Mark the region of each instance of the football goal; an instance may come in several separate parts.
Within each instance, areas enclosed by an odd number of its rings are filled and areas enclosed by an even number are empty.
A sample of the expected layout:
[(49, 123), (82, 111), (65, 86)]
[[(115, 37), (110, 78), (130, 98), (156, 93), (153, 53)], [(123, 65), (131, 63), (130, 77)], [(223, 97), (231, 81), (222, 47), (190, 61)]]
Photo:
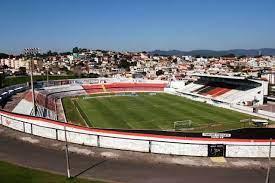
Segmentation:
[(173, 124), (175, 132), (176, 131), (191, 130), (193, 126), (192, 125), (192, 121), (190, 120), (185, 120), (181, 121), (175, 121)]

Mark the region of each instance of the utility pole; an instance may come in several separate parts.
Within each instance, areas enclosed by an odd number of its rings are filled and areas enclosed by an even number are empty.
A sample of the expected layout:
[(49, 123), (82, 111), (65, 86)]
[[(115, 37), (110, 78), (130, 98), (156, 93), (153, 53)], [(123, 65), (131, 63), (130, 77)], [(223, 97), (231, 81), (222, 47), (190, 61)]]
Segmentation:
[(269, 150), (268, 163), (268, 167), (266, 176), (265, 183), (270, 183), (270, 177), (271, 163), (271, 157), (272, 143), (272, 137), (270, 140)]
[(24, 52), (26, 56), (30, 57), (30, 64), (29, 62), (30, 68), (30, 75), (31, 85), (32, 95), (33, 111), (33, 116), (36, 116), (37, 113), (36, 112), (35, 98), (35, 94), (33, 80), (33, 56), (37, 56), (36, 55), (39, 51), (39, 49), (37, 48), (27, 48), (23, 50), (25, 51)]
[(46, 76), (47, 86), (49, 86), (49, 67), (50, 66), (46, 65)]
[(68, 147), (67, 134), (66, 125), (68, 123), (65, 117), (65, 122), (66, 124), (64, 124), (64, 129), (65, 145), (65, 152), (66, 162), (67, 178), (71, 179), (69, 178), (71, 178), (70, 169), (70, 163), (69, 154)]
[(47, 87), (49, 84), (49, 78), (48, 71), (48, 67), (47, 69)]

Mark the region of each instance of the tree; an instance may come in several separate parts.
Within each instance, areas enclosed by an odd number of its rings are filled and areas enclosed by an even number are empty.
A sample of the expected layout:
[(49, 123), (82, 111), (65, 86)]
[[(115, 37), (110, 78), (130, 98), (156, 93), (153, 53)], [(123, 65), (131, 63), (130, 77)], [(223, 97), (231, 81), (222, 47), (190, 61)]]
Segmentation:
[(74, 53), (79, 53), (79, 48), (78, 47), (74, 47), (72, 51)]
[(244, 58), (248, 57), (245, 55), (242, 55), (238, 56), (238, 59)]
[(3, 67), (4, 71), (5, 70), (9, 68), (8, 66), (4, 64)]
[(238, 66), (234, 67), (233, 72), (241, 72), (245, 67), (246, 66), (236, 65)]
[(4, 59), (9, 58), (9, 55), (4, 53), (0, 53), (0, 59)]
[(4, 87), (3, 86), (4, 76), (3, 72), (0, 72), (0, 88)]
[(54, 56), (58, 56), (58, 52), (53, 52), (52, 55)]
[(157, 76), (165, 74), (164, 73), (164, 71), (163, 70), (160, 70), (156, 71), (156, 74)]
[(98, 78), (100, 75), (96, 73), (89, 73), (88, 76), (90, 78)]
[(123, 59), (123, 61), (122, 59), (118, 65), (118, 68), (123, 68), (128, 71), (131, 69), (129, 69), (131, 65), (132, 64), (127, 61), (128, 60)]
[(260, 58), (264, 55), (256, 55), (258, 56), (254, 56), (254, 58)]
[(236, 56), (232, 53), (225, 55), (221, 56), (223, 57), (234, 58)]
[(71, 52), (62, 52), (59, 54), (63, 56), (67, 55), (71, 55)]
[(52, 51), (50, 50), (45, 54), (48, 56), (52, 56)]
[(26, 75), (26, 67), (19, 67), (20, 76), (21, 75)]

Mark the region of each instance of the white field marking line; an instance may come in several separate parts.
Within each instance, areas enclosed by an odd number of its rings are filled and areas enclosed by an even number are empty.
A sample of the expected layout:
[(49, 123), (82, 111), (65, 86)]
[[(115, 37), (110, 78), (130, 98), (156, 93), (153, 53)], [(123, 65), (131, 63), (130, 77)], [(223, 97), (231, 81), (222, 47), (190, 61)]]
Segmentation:
[[(84, 120), (87, 127), (93, 127), (92, 122), (92, 120), (91, 122), (85, 111), (83, 109), (82, 111), (86, 117), (89, 121), (90, 126), (88, 125), (85, 119)], [(80, 113), (80, 115), (81, 115), (81, 114)]]
[(25, 142), (28, 142), (33, 144), (41, 142), (37, 139), (35, 139), (31, 137), (22, 137), (19, 139)]
[[(118, 97), (122, 97), (126, 96), (137, 97), (133, 95), (104, 95), (102, 96), (87, 97), (83, 97), (83, 100), (86, 100), (96, 98), (103, 98)], [(212, 123), (215, 124), (210, 126), (219, 126), (225, 124), (234, 124), (237, 122), (221, 122), (223, 123), (217, 122)], [(145, 120), (143, 121), (137, 121), (140, 122), (153, 122), (157, 120)], [(152, 106), (156, 107), (160, 107), (161, 105), (161, 107), (164, 105), (155, 104)], [(202, 127), (208, 126), (208, 124), (201, 123), (202, 125)], [(135, 109), (138, 107), (131, 107), (128, 109)], [(86, 113), (85, 112), (84, 110), (83, 112), (86, 116), (88, 118)], [(205, 117), (203, 116), (195, 116), (198, 117)], [(81, 114), (82, 119), (86, 122), (83, 118)], [(76, 106), (77, 110), (79, 109)], [(197, 122), (193, 122), (191, 123), (195, 123)], [(88, 126), (87, 123), (86, 125)]]
[[(84, 122), (86, 126), (86, 127), (90, 127), (89, 126), (86, 121), (81, 114), (78, 108), (74, 103), (74, 101), (72, 101), (74, 106), (75, 106), (76, 109), (80, 116)], [(82, 110), (83, 112), (86, 116), (87, 117), (86, 113)], [(75, 102), (77, 102), (76, 98), (75, 100), (74, 98)], [(91, 125), (92, 125), (92, 124), (91, 123)]]
[[(128, 96), (132, 97), (136, 97), (140, 95), (129, 95), (131, 94), (127, 95), (128, 94), (124, 95), (120, 95), (114, 94), (116, 95), (106, 95), (100, 96), (88, 97), (84, 97), (81, 99), (86, 100), (96, 98), (104, 98), (119, 97), (126, 97), (124, 96), (130, 97)], [(86, 122), (86, 121), (82, 116), (78, 109), (79, 108), (75, 106), (78, 112), (82, 118), (85, 122), (86, 126), (89, 127)], [(82, 110), (82, 112), (86, 115), (87, 119), (89, 119), (85, 111)], [(91, 125), (92, 128), (92, 125), (90, 121), (89, 121)], [(78, 101), (76, 100), (75, 100), (76, 102)], [(127, 124), (129, 125), (128, 122)]]
[(88, 97), (84, 97), (81, 99), (86, 100), (96, 98), (107, 98), (115, 96), (116, 95), (105, 95), (101, 96), (95, 96), (91, 97), (91, 96)]
[(114, 94), (116, 95), (110, 95), (96, 96), (90, 97), (92, 96), (86, 97), (81, 98), (84, 100), (86, 100), (96, 98), (103, 98), (118, 97), (136, 97), (140, 95), (129, 95), (131, 94), (125, 95), (120, 95)]

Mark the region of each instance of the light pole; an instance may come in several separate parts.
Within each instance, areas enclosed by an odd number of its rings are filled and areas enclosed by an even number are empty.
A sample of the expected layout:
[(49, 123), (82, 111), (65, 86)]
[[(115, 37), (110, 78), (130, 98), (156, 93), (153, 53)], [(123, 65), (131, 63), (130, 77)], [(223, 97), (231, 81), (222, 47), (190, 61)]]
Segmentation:
[(45, 68), (46, 70), (46, 76), (47, 88), (49, 85), (49, 65), (47, 64)]
[(30, 57), (30, 64), (29, 62), (30, 68), (30, 72), (31, 86), (32, 94), (33, 110), (33, 115), (36, 116), (36, 112), (35, 97), (34, 89), (33, 78), (33, 56), (37, 56), (36, 55), (39, 51), (39, 49), (37, 48), (28, 48), (24, 49), (24, 52), (26, 56)]
[(71, 177), (70, 170), (70, 162), (69, 155), (68, 144), (67, 135), (67, 131), (66, 127), (67, 123), (68, 123), (66, 117), (65, 118), (65, 122), (66, 124), (64, 124), (64, 129), (65, 145), (65, 152), (66, 162), (67, 176), (70, 180)]
[(272, 143), (272, 139), (271, 137), (270, 142), (269, 148), (268, 163), (267, 173), (266, 176), (265, 183), (270, 183), (270, 178), (271, 164), (271, 157)]

